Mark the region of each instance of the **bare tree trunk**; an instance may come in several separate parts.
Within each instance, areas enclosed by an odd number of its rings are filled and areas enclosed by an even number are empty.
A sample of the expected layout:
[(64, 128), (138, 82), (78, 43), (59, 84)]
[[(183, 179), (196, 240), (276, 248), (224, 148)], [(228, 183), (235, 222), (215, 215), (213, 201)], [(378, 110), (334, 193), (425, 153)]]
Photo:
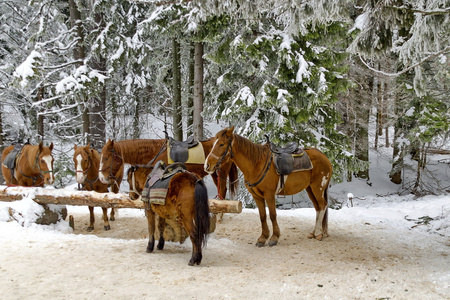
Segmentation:
[[(82, 25), (81, 14), (76, 4), (75, 0), (69, 0), (69, 4), (70, 20), (71, 26), (76, 29), (75, 32), (76, 32), (77, 42), (74, 48), (73, 52), (73, 56), (75, 60), (80, 60), (77, 64), (78, 66), (82, 64), (85, 57), (84, 41), (84, 37)], [(83, 144), (88, 144), (90, 132), (89, 111), (88, 104), (84, 98), (82, 109), (81, 107), (82, 119), (82, 136)]]
[[(90, 123), (90, 127), (89, 127), (91, 135), (90, 142), (93, 142), (97, 149), (102, 148), (105, 142), (106, 132), (105, 128), (106, 126), (106, 84), (102, 84), (101, 90), (99, 94), (92, 97), (89, 101), (91, 102), (90, 109), (89, 119)], [(97, 70), (104, 75), (106, 72), (106, 60), (102, 55), (92, 61), (92, 68)], [(94, 18), (100, 29), (105, 27), (102, 13), (96, 13)]]
[[(45, 135), (44, 122), (45, 116), (39, 113), (42, 109), (38, 108), (37, 115), (37, 128), (38, 138), (38, 142), (43, 142), (44, 140)], [(37, 100), (38, 102), (42, 100), (44, 95), (44, 88), (41, 86), (38, 91)]]
[(187, 125), (187, 135), (188, 137), (192, 135), (193, 135), (193, 112), (194, 102), (193, 98), (194, 82), (194, 76), (195, 72), (194, 63), (195, 49), (194, 44), (191, 44), (189, 65), (188, 66), (188, 94), (186, 107)]
[(194, 66), (195, 64), (194, 83), (194, 103), (193, 122), (193, 126), (194, 138), (198, 140), (203, 140), (203, 119), (201, 114), (203, 110), (203, 43), (195, 43), (195, 59)]
[(180, 45), (176, 38), (173, 38), (172, 43), (172, 55), (173, 87), (172, 111), (173, 115), (173, 129), (174, 139), (179, 140), (183, 140), (182, 112), (181, 93), (181, 76), (180, 53)]
[(132, 135), (133, 139), (138, 139), (140, 136), (140, 109), (141, 111), (140, 97), (137, 97), (135, 101), (135, 109), (133, 123), (133, 133)]

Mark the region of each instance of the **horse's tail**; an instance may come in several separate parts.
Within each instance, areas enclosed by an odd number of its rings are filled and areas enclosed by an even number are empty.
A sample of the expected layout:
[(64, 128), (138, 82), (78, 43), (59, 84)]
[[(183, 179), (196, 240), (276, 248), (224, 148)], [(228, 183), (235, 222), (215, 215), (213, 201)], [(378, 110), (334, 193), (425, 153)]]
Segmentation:
[(201, 247), (206, 245), (207, 239), (207, 235), (209, 231), (210, 223), (209, 209), (208, 200), (208, 196), (207, 189), (202, 179), (196, 181), (194, 196), (195, 194), (195, 208), (196, 212), (195, 217), (196, 235), (197, 239), (196, 240), (197, 248), (201, 250)]
[(236, 197), (238, 190), (238, 182), (239, 184), (238, 177), (238, 169), (235, 163), (232, 163), (231, 166), (228, 177), (229, 177), (229, 185), (230, 195), (230, 199), (236, 199)]
[(325, 201), (327, 204), (324, 216), (322, 222), (322, 226), (323, 232), (325, 235), (326, 237), (328, 234), (328, 185), (325, 189), (324, 193), (324, 197)]

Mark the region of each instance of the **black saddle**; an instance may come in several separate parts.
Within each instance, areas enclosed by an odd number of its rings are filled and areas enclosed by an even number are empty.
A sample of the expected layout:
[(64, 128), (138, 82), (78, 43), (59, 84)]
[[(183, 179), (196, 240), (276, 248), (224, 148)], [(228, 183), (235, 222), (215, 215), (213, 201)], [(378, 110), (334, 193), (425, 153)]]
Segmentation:
[(281, 175), (287, 175), (291, 174), (294, 170), (294, 155), (299, 156), (303, 155), (303, 150), (299, 148), (298, 143), (294, 141), (292, 142), (288, 142), (284, 147), (278, 146), (272, 143), (267, 135), (265, 135), (267, 142), (270, 146), (271, 150), (274, 155), (274, 163), (278, 173)]
[(198, 145), (199, 142), (195, 140), (193, 136), (190, 136), (187, 140), (183, 141), (178, 141), (172, 138), (173, 137), (168, 137), (168, 135), (166, 132), (166, 138), (168, 141), (170, 151), (169, 155), (171, 159), (175, 162), (179, 162), (184, 163), (188, 160), (189, 156), (188, 149), (192, 148)]

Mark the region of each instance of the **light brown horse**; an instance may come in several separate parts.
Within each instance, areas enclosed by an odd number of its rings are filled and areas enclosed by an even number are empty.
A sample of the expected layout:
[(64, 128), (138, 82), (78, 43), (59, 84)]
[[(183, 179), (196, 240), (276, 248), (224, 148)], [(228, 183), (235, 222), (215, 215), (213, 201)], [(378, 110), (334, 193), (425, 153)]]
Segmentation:
[(36, 145), (25, 144), (17, 155), (13, 177), (11, 170), (3, 164), (7, 155), (14, 149), (14, 145), (7, 147), (2, 153), (2, 173), (8, 186), (12, 185), (27, 186), (27, 187), (34, 186), (44, 187), (44, 185), (52, 185), (54, 182), (53, 165), (54, 159), (52, 155), (53, 143), (51, 143), (49, 147), (44, 146), (42, 142)]
[(234, 126), (220, 131), (216, 134), (213, 148), (207, 158), (204, 166), (206, 171), (212, 172), (222, 164), (231, 161), (235, 162), (244, 175), (246, 187), (253, 197), (258, 207), (262, 229), (262, 233), (255, 244), (260, 247), (264, 246), (269, 236), (269, 229), (267, 225), (265, 203), (267, 203), (273, 228), (273, 233), (269, 241), (270, 246), (276, 245), (279, 239), (280, 231), (276, 217), (276, 203), (275, 194), (290, 195), (296, 194), (305, 189), (316, 210), (316, 222), (313, 232), (307, 237), (320, 240), (327, 235), (328, 206), (327, 201), (328, 187), (332, 174), (332, 165), (326, 156), (316, 148), (305, 149), (311, 160), (313, 168), (307, 171), (296, 171), (285, 177), (285, 186), (280, 190), (279, 186), (280, 178), (272, 161), (272, 154), (268, 144), (262, 145), (256, 144), (248, 139), (234, 133)]
[[(167, 143), (166, 139), (137, 139), (118, 141), (109, 140), (102, 149), (101, 154), (101, 161), (99, 169), (99, 178), (104, 183), (113, 184), (123, 177), (125, 163), (133, 165), (153, 163), (161, 160), (168, 164)], [(230, 162), (222, 165), (215, 172), (211, 173), (214, 183), (218, 187), (219, 195), (224, 200), (227, 192), (227, 178), (229, 181), (231, 198), (233, 199), (237, 190), (238, 182), (238, 172), (234, 163)], [(209, 174), (204, 169), (203, 164), (186, 164), (187, 170), (195, 173), (202, 178)], [(201, 141), (203, 148), (205, 157), (209, 154), (213, 144), (213, 137), (205, 141)]]
[[(91, 191), (95, 191), (100, 193), (104, 193), (108, 192), (108, 188), (107, 184), (103, 184), (98, 178), (98, 172), (100, 161), (100, 153), (89, 146), (80, 146), (74, 145), (74, 151), (73, 160), (75, 165), (76, 175), (76, 180), (78, 184), (82, 185), (84, 190)], [(94, 230), (95, 217), (94, 212), (94, 207), (89, 205), (90, 219), (90, 223), (87, 229), (89, 231)], [(102, 207), (104, 226), (104, 230), (110, 230), (110, 224), (108, 219), (107, 208)], [(111, 222), (115, 220), (115, 211), (112, 207), (110, 217)]]
[[(170, 182), (166, 198), (166, 203), (163, 205), (146, 203), (146, 214), (148, 226), (149, 238), (147, 249), (148, 254), (153, 252), (155, 240), (155, 213), (159, 216), (158, 226), (160, 234), (157, 250), (162, 250), (164, 247), (164, 239), (163, 235), (165, 224), (165, 219), (179, 219), (189, 236), (193, 245), (192, 256), (188, 265), (200, 264), (202, 259), (202, 248), (206, 243), (206, 238), (209, 231), (209, 211), (207, 190), (203, 182), (196, 174), (189, 172), (182, 172), (174, 175)], [(153, 170), (153, 166), (139, 165), (132, 165), (127, 172), (127, 179), (130, 186), (130, 197), (133, 201), (139, 198), (145, 185), (148, 174)]]

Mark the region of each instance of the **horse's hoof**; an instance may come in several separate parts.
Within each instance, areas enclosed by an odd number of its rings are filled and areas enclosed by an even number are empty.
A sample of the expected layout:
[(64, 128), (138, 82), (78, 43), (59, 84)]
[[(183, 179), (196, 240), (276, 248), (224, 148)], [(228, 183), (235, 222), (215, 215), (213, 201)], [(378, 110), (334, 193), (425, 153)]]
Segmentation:
[(323, 235), (321, 234), (316, 236), (315, 235), (315, 239), (319, 241), (321, 241), (323, 237)]
[(269, 246), (273, 246), (277, 245), (277, 241), (269, 241), (269, 245), (268, 243)]
[(104, 228), (105, 231), (107, 231), (111, 229), (110, 226), (111, 225), (105, 225)]
[(94, 227), (88, 227), (87, 230), (89, 232), (93, 231), (94, 229)]
[(311, 233), (306, 237), (310, 239), (311, 239), (315, 237), (313, 233)]
[(110, 217), (110, 221), (115, 221), (115, 217)]
[(264, 247), (265, 245), (265, 243), (263, 242), (257, 242), (256, 245), (258, 247)]
[(146, 251), (148, 253), (152, 253), (153, 251), (153, 249), (147, 248)]

